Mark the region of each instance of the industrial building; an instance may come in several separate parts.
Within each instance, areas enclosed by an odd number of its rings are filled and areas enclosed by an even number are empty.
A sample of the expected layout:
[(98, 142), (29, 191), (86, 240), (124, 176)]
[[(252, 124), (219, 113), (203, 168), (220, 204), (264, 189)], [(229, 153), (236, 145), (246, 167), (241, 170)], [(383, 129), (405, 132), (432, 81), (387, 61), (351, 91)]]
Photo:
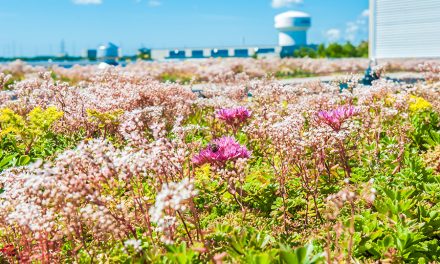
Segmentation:
[(105, 45), (98, 46), (97, 55), (98, 60), (106, 61), (111, 62), (115, 62), (120, 56), (120, 51), (119, 47), (114, 44), (110, 42)]
[[(278, 45), (269, 46), (265, 45), (226, 47), (209, 47), (158, 49), (154, 49), (142, 48), (138, 50), (137, 58), (159, 60), (163, 60), (178, 59), (176, 60), (189, 59), (218, 58), (227, 58), (234, 57), (238, 58), (255, 57), (284, 57), (293, 56), (294, 51), (302, 47), (307, 47), (316, 48), (316, 45), (309, 45), (307, 41), (307, 32), (311, 26), (311, 16), (306, 13), (298, 11), (288, 11), (275, 16), (274, 21), (274, 27), (279, 32), (278, 37)], [(120, 56), (120, 49), (114, 44), (110, 42), (108, 44), (99, 46), (97, 50), (88, 50), (86, 55), (89, 60), (97, 58), (97, 60), (113, 63), (117, 61)]]
[(88, 49), (86, 50), (85, 51), (83, 57), (86, 57), (88, 60), (93, 61), (97, 60), (97, 50), (95, 49)]
[(204, 48), (196, 48), (174, 49), (151, 49), (151, 58), (155, 60), (174, 59), (191, 59), (214, 58), (241, 57), (254, 57), (252, 56), (261, 57), (275, 56), (282, 50), (278, 47), (268, 46), (258, 46), (246, 47), (240, 46), (242, 47), (226, 47)]
[(370, 0), (370, 22), (369, 51), (371, 60), (393, 58), (435, 58), (440, 57), (440, 0)]
[(311, 25), (311, 16), (307, 13), (296, 11), (289, 11), (280, 14), (275, 17), (275, 28), (279, 31), (278, 44), (277, 46), (251, 46), (229, 47), (195, 48), (157, 49), (151, 49), (151, 58), (155, 60), (176, 59), (193, 59), (208, 58), (212, 57), (216, 58), (237, 57), (281, 57), (292, 56), (295, 50), (304, 47), (308, 47), (315, 48), (315, 45), (309, 45), (307, 41), (307, 32)]

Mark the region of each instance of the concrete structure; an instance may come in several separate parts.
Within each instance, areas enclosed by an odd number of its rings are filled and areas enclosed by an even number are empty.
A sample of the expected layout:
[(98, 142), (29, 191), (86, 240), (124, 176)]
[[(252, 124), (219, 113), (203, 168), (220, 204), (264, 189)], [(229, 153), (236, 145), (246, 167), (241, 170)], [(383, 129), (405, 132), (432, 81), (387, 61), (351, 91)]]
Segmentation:
[(429, 58), (440, 57), (440, 0), (370, 0), (370, 20), (369, 55), (371, 59), (398, 58)]
[(309, 14), (303, 12), (295, 11), (288, 11), (275, 16), (275, 27), (279, 32), (278, 42), (279, 46), (283, 47), (288, 46), (303, 46), (307, 45), (307, 31), (311, 26), (311, 18)]
[(278, 40), (278, 44), (281, 48), (280, 57), (284, 57), (293, 56), (294, 51), (302, 47), (307, 46), (307, 31), (311, 26), (311, 16), (306, 13), (298, 11), (288, 11), (275, 16), (275, 27), (279, 32)]
[(119, 47), (114, 44), (110, 42), (108, 44), (99, 46), (97, 52), (97, 56), (99, 60), (108, 61), (116, 61), (120, 56), (120, 52)]
[(151, 58), (154, 60), (163, 60), (168, 57), (169, 51), (168, 49), (152, 49), (151, 52)]

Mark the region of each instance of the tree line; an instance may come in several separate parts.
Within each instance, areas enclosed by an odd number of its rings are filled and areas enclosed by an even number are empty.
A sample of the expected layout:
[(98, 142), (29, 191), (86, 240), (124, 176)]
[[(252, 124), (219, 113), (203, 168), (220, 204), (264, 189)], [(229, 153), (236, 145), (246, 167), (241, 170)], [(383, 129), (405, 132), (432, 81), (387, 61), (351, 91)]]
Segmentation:
[(316, 49), (308, 47), (303, 47), (295, 51), (294, 52), (293, 57), (297, 57), (302, 58), (306, 57), (313, 58), (337, 58), (360, 57), (368, 57), (368, 41), (363, 41), (358, 45), (356, 46), (349, 42), (347, 42), (344, 44), (335, 43), (331, 43), (327, 45), (323, 44), (318, 45)]

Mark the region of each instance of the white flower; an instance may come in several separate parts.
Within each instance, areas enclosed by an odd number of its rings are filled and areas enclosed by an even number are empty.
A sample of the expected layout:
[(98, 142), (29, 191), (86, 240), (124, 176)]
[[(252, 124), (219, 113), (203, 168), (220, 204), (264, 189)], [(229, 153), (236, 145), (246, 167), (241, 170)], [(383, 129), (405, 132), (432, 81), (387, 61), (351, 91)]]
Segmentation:
[(187, 208), (185, 204), (190, 198), (194, 197), (197, 193), (191, 181), (187, 177), (180, 182), (176, 183), (172, 183), (163, 185), (162, 190), (157, 194), (156, 199), (155, 205), (150, 209), (151, 221), (157, 224), (156, 230), (164, 233), (167, 237), (166, 241), (170, 241), (170, 231), (177, 222), (177, 220), (174, 215), (176, 211), (183, 211)]
[(142, 249), (142, 241), (140, 240), (133, 239), (129, 239), (124, 242), (124, 246), (126, 247), (130, 247), (133, 248), (136, 252), (140, 252)]

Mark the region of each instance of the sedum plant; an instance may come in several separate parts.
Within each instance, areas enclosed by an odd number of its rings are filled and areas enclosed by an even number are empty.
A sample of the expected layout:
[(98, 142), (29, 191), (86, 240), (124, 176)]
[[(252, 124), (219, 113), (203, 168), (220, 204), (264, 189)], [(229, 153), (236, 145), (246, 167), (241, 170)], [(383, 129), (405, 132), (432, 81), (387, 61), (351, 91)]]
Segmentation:
[[(49, 73), (20, 62), (0, 65), (0, 71), (23, 77), (0, 92), (0, 262), (17, 263), (290, 263), (294, 264), (325, 263), (434, 263), (440, 262), (440, 176), (438, 168), (440, 133), (440, 92), (434, 78), (408, 85), (377, 77), (371, 87), (363, 87), (353, 74), (343, 80), (349, 89), (340, 88), (341, 83), (324, 83), (316, 81), (301, 84), (281, 83), (266, 77), (284, 68), (288, 72), (302, 71), (319, 75), (340, 72), (358, 72), (368, 61), (350, 60), (244, 60), (232, 59), (176, 62), (139, 62), (120, 67), (75, 66), (69, 69), (54, 66)], [(190, 85), (159, 81), (164, 74), (194, 77)], [(393, 69), (415, 69), (414, 63), (390, 62)], [(193, 82), (203, 82), (201, 91), (192, 91)]]
[(63, 117), (63, 113), (59, 111), (54, 107), (49, 107), (43, 110), (41, 107), (36, 107), (25, 116), (22, 116), (7, 108), (0, 109), (0, 133), (1, 143), (3, 148), (2, 155), (0, 155), (0, 168), (12, 163), (14, 164), (23, 165), (27, 164), (31, 159), (30, 157), (44, 156), (49, 144), (53, 146), (55, 138), (53, 131), (53, 125)]

